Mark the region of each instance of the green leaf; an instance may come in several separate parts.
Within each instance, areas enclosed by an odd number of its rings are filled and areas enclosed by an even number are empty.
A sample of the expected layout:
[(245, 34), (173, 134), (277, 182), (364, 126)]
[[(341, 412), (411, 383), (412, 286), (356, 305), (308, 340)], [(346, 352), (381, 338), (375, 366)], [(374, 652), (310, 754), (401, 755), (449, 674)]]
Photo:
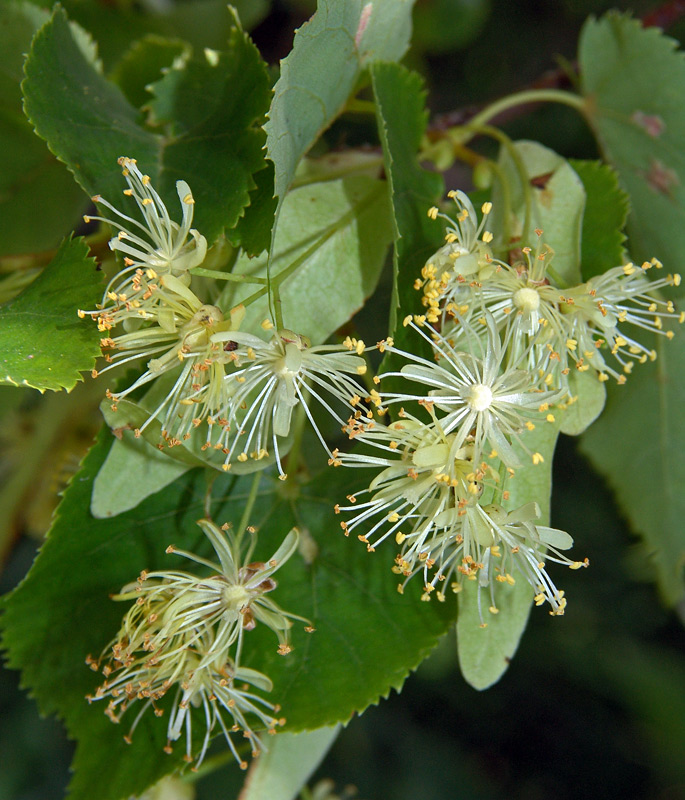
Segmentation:
[[(417, 154), (427, 121), (423, 84), (420, 76), (397, 64), (376, 63), (369, 68), (377, 107), (377, 117), (393, 211), (394, 251), (393, 296), (391, 302), (389, 328), (398, 347), (402, 348), (409, 342), (409, 349), (417, 352), (417, 348), (423, 348), (422, 340), (411, 334), (411, 329), (402, 326), (401, 321), (407, 314), (422, 313), (421, 296), (413, 287), (426, 261), (441, 245), (444, 232), (441, 224), (430, 219), (426, 214), (442, 194), (444, 186), (441, 175), (423, 170), (418, 162)], [(392, 370), (393, 356), (389, 355), (383, 362), (386, 371)]]
[[(69, 17), (90, 33), (96, 40), (106, 71), (115, 70), (119, 61), (129, 49), (132, 42), (153, 34), (169, 39), (182, 39), (199, 52), (204, 48), (223, 49), (233, 27), (233, 16), (228, 7), (226, 0), (193, 0), (189, 2), (176, 2), (165, 4), (160, 14), (160, 6), (130, 3), (93, 3), (88, 0), (65, 0), (61, 3)], [(269, 9), (269, 0), (236, 0), (230, 4), (236, 10), (244, 28), (249, 31), (265, 17)], [(50, 10), (54, 4), (51, 0), (31, 0)]]
[(237, 0), (229, 5), (223, 0), (194, 0), (189, 4), (184, 2), (175, 4), (166, 10), (164, 14), (150, 14), (148, 18), (151, 24), (166, 36), (181, 37), (198, 49), (209, 47), (220, 50), (233, 28), (236, 12), (244, 30), (251, 30), (267, 16), (269, 9), (269, 0)]
[(5, 110), (11, 109), (20, 113), (22, 99), (20, 83), (23, 77), (22, 68), (26, 52), (35, 33), (49, 19), (49, 13), (30, 3), (5, 3), (0, 10), (0, 42), (2, 57), (0, 72), (0, 103)]
[(244, 214), (238, 221), (237, 226), (227, 235), (234, 246), (240, 244), (243, 252), (250, 256), (258, 255), (268, 248), (271, 242), (271, 232), (274, 222), (277, 204), (277, 200), (274, 195), (274, 171), (272, 162), (266, 162), (266, 166), (254, 175), (256, 186), (249, 194), (249, 203), (244, 210)]
[[(91, 195), (97, 193), (115, 203), (121, 197), (122, 181), (115, 161), (121, 154), (136, 158), (172, 211), (177, 207), (176, 180), (187, 180), (196, 200), (194, 224), (211, 243), (224, 231), (235, 226), (255, 186), (252, 174), (263, 167), (264, 132), (258, 127), (268, 106), (270, 95), (267, 68), (253, 44), (235, 22), (226, 52), (209, 51), (171, 70), (152, 87), (154, 118), (169, 120), (169, 130), (163, 136), (142, 128), (139, 113), (116, 86), (102, 77), (95, 62), (84, 55), (63, 12), (59, 7), (36, 36), (26, 64), (25, 108), (38, 133), (60, 159), (66, 163), (80, 185)], [(61, 104), (53, 103), (58, 95)]]
[(65, 239), (52, 261), (38, 277), (17, 297), (0, 307), (0, 383), (29, 386), (41, 390), (72, 389), (82, 377), (80, 372), (92, 370), (100, 353), (99, 334), (95, 325), (77, 317), (78, 308), (94, 308), (101, 296), (101, 282), (93, 259), (88, 256), (88, 248), (83, 239)]
[[(459, 596), (459, 613), (457, 623), (457, 644), (460, 667), (466, 681), (477, 690), (485, 690), (499, 680), (510, 664), (526, 626), (535, 592), (521, 573), (514, 573), (515, 586), (502, 585), (497, 587), (497, 606), (500, 612), (492, 615), (488, 610), (490, 603), (488, 588), (481, 589), (480, 603), (478, 588), (474, 582), (466, 582)], [(553, 456), (558, 434), (558, 425), (544, 422), (525, 435), (524, 442), (528, 448), (543, 455), (544, 463), (535, 465), (530, 462), (530, 456), (521, 452), (521, 460), (527, 464), (518, 469), (508, 485), (510, 496), (506, 504), (507, 510), (513, 510), (529, 502), (537, 502), (541, 510), (541, 525), (549, 522)]]
[(150, 89), (155, 97), (150, 106), (153, 117), (169, 119), (172, 131), (163, 155), (163, 168), (166, 180), (187, 179), (196, 198), (194, 225), (211, 241), (235, 226), (250, 200), (249, 194), (256, 186), (252, 174), (263, 169), (265, 136), (261, 127), (271, 96), (270, 82), (266, 66), (254, 45), (240, 27), (236, 17), (227, 52), (207, 51), (201, 56), (190, 60), (180, 68), (173, 68)]
[[(685, 484), (685, 428), (682, 423), (682, 411), (685, 404), (685, 340), (680, 330), (671, 342), (660, 336), (652, 343), (658, 354), (657, 360), (637, 367), (624, 386), (610, 386), (606, 412), (581, 438), (581, 448), (598, 471), (605, 477), (615, 493), (619, 505), (628, 518), (633, 529), (642, 536), (656, 567), (659, 587), (666, 602), (673, 605), (682, 598), (684, 589), (685, 541), (682, 532), (682, 522), (685, 517), (685, 495), (681, 489)], [(645, 346), (651, 346), (645, 335)]]
[(48, 13), (29, 4), (7, 4), (0, 6), (0, 102), (3, 112), (0, 122), (0, 145), (3, 155), (3, 169), (0, 175), (0, 255), (27, 253), (55, 248), (80, 219), (86, 208), (87, 202), (66, 169), (50, 156), (44, 144), (35, 135), (22, 110), (20, 86), (24, 56), (35, 32), (48, 18)]
[(267, 152), (275, 167), (275, 191), (281, 202), (291, 184), (299, 162), (319, 136), (343, 110), (356, 85), (363, 68), (375, 60), (397, 60), (403, 56), (409, 44), (413, 0), (375, 0), (372, 4), (359, 0), (349, 0), (343, 3), (332, 0), (319, 0), (317, 13), (296, 32), (292, 51), (281, 63), (281, 76), (276, 84), (267, 126)]
[(270, 742), (268, 751), (264, 753), (254, 762), (241, 795), (241, 800), (294, 800), (302, 788), (328, 752), (340, 730), (340, 726), (333, 726), (295, 734), (283, 733)]
[[(289, 193), (283, 205), (271, 259), (271, 277), (276, 280), (281, 272), (297, 264), (297, 269), (281, 284), (280, 293), (285, 327), (307, 336), (315, 343), (323, 342), (358, 310), (376, 286), (391, 238), (390, 211), (384, 182), (365, 176), (355, 176), (304, 186)], [(252, 260), (241, 254), (234, 268), (235, 273), (262, 277), (266, 275), (267, 255)], [(265, 294), (261, 300), (248, 306), (244, 324), (245, 329), (258, 329), (260, 322), (270, 316)], [(221, 300), (224, 307), (235, 305), (256, 291), (254, 285), (229, 283)]]
[[(493, 229), (508, 231), (509, 237), (535, 248), (539, 239), (534, 230), (543, 230), (542, 241), (555, 251), (550, 267), (566, 286), (572, 286), (581, 283), (581, 234), (585, 201), (585, 192), (581, 180), (567, 161), (552, 150), (532, 141), (513, 142), (516, 160), (505, 146), (501, 149), (499, 163), (507, 188), (506, 193), (498, 179), (493, 194)], [(527, 197), (530, 203), (527, 217)]]
[[(78, 742), (70, 796), (76, 800), (92, 797), (92, 785), (97, 785), (100, 800), (118, 800), (137, 793), (180, 764), (184, 748), (180, 742), (171, 757), (163, 753), (167, 722), (145, 713), (129, 746), (122, 741), (136, 713), (121, 726), (112, 725), (97, 704), (90, 706), (83, 699), (102, 681), (83, 664), (86, 654), (99, 655), (118, 628), (124, 608), (107, 598), (145, 569), (188, 569), (187, 560), (164, 553), (168, 544), (209, 556), (208, 542), (194, 521), (205, 513), (207, 484), (204, 471), (192, 470), (133, 510), (106, 520), (93, 520), (88, 511), (94, 480), (107, 454), (108, 444), (101, 440), (67, 490), (51, 531), (28, 577), (4, 602), (4, 645), (9, 651), (10, 666), (23, 669), (23, 681), (35, 697), (43, 713), (58, 713)], [(286, 658), (277, 654), (275, 636), (261, 625), (244, 639), (243, 663), (267, 673), (275, 682), (271, 700), (281, 704), (291, 732), (321, 728), (346, 720), (401, 684), (438, 641), (455, 615), (452, 605), (419, 602), (420, 585), (399, 595), (392, 572), (393, 550), (369, 554), (364, 545), (344, 537), (331, 507), (358, 483), (357, 470), (330, 470), (300, 489), (295, 482), (264, 477), (251, 521), (260, 531), (254, 558), (268, 559), (296, 521), (301, 533), (301, 550), (280, 570), (274, 599), (284, 608), (310, 618), (317, 631), (306, 634), (298, 624), (293, 630), (294, 651)], [(253, 478), (219, 476), (212, 486), (211, 516), (219, 522), (240, 520)]]
[(569, 435), (576, 436), (585, 431), (600, 415), (606, 402), (606, 384), (598, 380), (597, 375), (594, 371), (582, 372), (574, 370), (568, 376), (570, 400), (565, 409), (555, 411), (560, 420), (560, 432)]
[(111, 75), (112, 80), (120, 87), (129, 103), (138, 108), (151, 100), (152, 94), (147, 86), (160, 79), (162, 73), (172, 65), (176, 59), (184, 60), (190, 57), (191, 50), (188, 44), (179, 39), (168, 39), (151, 34), (134, 42), (119, 62)]
[(685, 153), (682, 146), (685, 135), (685, 107), (681, 101), (685, 91), (685, 60), (682, 53), (676, 50), (677, 42), (665, 36), (657, 28), (643, 28), (639, 21), (612, 11), (599, 20), (590, 18), (581, 32), (579, 52), (583, 93), (586, 99), (585, 113), (597, 137), (605, 157), (618, 171), (622, 187), (629, 193), (632, 208), (628, 223), (631, 254), (641, 262), (656, 256), (670, 269), (676, 269), (681, 262), (685, 244)]
[[(26, 78), (23, 85), (25, 111), (39, 136), (46, 140), (51, 151), (68, 166), (77, 181), (90, 196), (99, 193), (111, 198), (119, 197), (122, 190), (116, 159), (122, 155), (133, 155), (144, 164), (153, 163), (158, 153), (155, 136), (139, 127), (137, 110), (129, 104), (119, 89), (103, 77), (92, 47), (84, 50), (63, 10), (57, 6), (51, 18), (36, 34), (25, 64)], [(55, 97), (60, 97), (60, 103), (55, 105)]]
[(596, 161), (570, 160), (571, 165), (582, 181), (586, 195), (586, 201), (582, 227), (581, 269), (583, 281), (626, 262), (624, 243), (626, 238), (623, 232), (626, 222), (630, 205), (628, 196), (619, 186), (617, 173), (609, 165)]

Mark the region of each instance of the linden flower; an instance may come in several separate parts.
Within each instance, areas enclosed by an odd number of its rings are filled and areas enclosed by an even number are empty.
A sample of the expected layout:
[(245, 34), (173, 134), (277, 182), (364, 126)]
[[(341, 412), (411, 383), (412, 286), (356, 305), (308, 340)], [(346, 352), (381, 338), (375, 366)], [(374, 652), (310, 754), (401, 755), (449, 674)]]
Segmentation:
[(227, 320), (217, 306), (204, 304), (188, 289), (184, 289), (181, 300), (176, 304), (174, 316), (167, 318), (160, 315), (158, 324), (141, 328), (115, 337), (107, 336), (100, 341), (109, 365), (99, 371), (93, 371), (94, 376), (142, 358), (148, 360), (145, 372), (124, 390), (114, 393), (108, 390), (107, 395), (113, 402), (113, 410), (117, 409), (117, 403), (139, 388), (166, 375), (178, 372), (170, 387), (165, 389), (163, 396), (144, 423), (136, 432), (138, 436), (153, 420), (158, 419), (162, 427), (162, 435), (170, 446), (190, 437), (191, 430), (224, 402), (226, 366), (232, 359), (221, 345), (212, 341), (212, 337), (219, 332), (231, 330), (239, 325), (244, 315), (243, 306), (232, 309)]
[[(551, 404), (561, 399), (563, 392), (542, 391), (535, 387), (529, 371), (506, 367), (508, 341), (502, 342), (492, 316), (488, 313), (485, 320), (485, 335), (482, 339), (465, 321), (462, 325), (464, 343), (472, 352), (460, 352), (435, 329), (420, 319), (420, 325), (409, 317), (403, 320), (428, 342), (435, 352), (438, 363), (396, 348), (390, 343), (385, 343), (384, 348), (412, 362), (396, 373), (384, 374), (406, 377), (428, 388), (428, 395), (404, 392), (376, 394), (372, 397), (378, 406), (414, 400), (427, 407), (433, 406), (447, 414), (438, 420), (445, 434), (456, 433), (453, 446), (456, 450), (468, 443), (473, 446), (473, 461), (478, 464), (485, 455), (499, 458), (509, 467), (519, 466), (520, 462), (511, 444), (516, 442), (527, 451), (520, 434), (535, 427), (533, 420), (555, 421), (553, 415), (547, 412)], [(537, 453), (532, 453), (533, 462), (539, 463), (543, 458)]]
[[(444, 311), (447, 318), (469, 319), (485, 310), (492, 315), (499, 329), (510, 335), (516, 349), (513, 358), (518, 357), (518, 351), (527, 351), (530, 337), (537, 336), (536, 343), (545, 345), (549, 340), (565, 342), (568, 323), (560, 309), (562, 298), (561, 291), (550, 283), (548, 271), (553, 251), (542, 243), (542, 231), (538, 229), (536, 233), (540, 240), (535, 254), (528, 246), (521, 249), (526, 261), (517, 263), (512, 266), (491, 258), (489, 265), (479, 273), (478, 280), (460, 283), (444, 297)], [(453, 330), (458, 334), (459, 326)]]
[[(191, 760), (192, 739), (190, 705), (204, 708), (206, 732), (198, 763), (204, 756), (213, 729), (218, 724), (225, 734), (234, 755), (238, 756), (228, 732), (242, 729), (257, 752), (261, 746), (248, 721), (247, 715), (253, 715), (266, 727), (273, 730), (277, 722), (269, 712), (278, 710), (258, 696), (236, 686), (236, 682), (244, 681), (269, 692), (272, 686), (267, 677), (239, 666), (245, 631), (251, 630), (260, 622), (273, 630), (279, 641), (278, 653), (285, 655), (290, 652), (289, 633), (293, 620), (307, 620), (283, 610), (267, 596), (277, 585), (272, 576), (292, 555), (298, 544), (298, 532), (293, 528), (268, 563), (250, 561), (254, 539), (243, 557), (239, 541), (228, 538), (211, 520), (199, 520), (199, 524), (214, 548), (219, 564), (170, 546), (166, 552), (181, 555), (210, 569), (212, 573), (204, 578), (182, 571), (143, 572), (136, 583), (126, 586), (114, 599), (119, 601), (136, 600), (124, 617), (120, 631), (107, 650), (112, 651), (109, 660), (101, 670), (106, 680), (88, 700), (110, 699), (105, 713), (117, 723), (131, 704), (139, 699), (145, 701), (131, 727), (129, 738), (145, 711), (151, 706), (159, 717), (164, 712), (156, 704), (173, 686), (177, 688), (168, 727), (168, 740), (176, 741), (185, 727), (187, 739), (187, 760)], [(86, 662), (95, 670), (99, 669), (100, 662), (89, 656)], [(226, 711), (234, 720), (228, 727), (222, 716)]]
[(360, 403), (359, 384), (350, 377), (364, 374), (367, 365), (361, 356), (365, 343), (348, 338), (342, 345), (324, 345), (311, 347), (308, 339), (289, 330), (279, 330), (268, 343), (253, 334), (238, 332), (220, 332), (211, 337), (212, 342), (222, 344), (229, 350), (236, 369), (225, 378), (228, 401), (215, 421), (220, 429), (216, 442), (208, 442), (206, 446), (222, 447), (225, 457), (224, 469), (229, 469), (234, 455), (240, 461), (266, 458), (272, 447), (281, 478), (285, 478), (280, 459), (278, 439), (289, 434), (293, 409), (300, 403), (324, 448), (330, 452), (308, 408), (308, 399), (313, 398), (342, 425), (344, 420), (331, 405), (322, 392), (326, 393), (349, 410)]
[(254, 545), (254, 538), (245, 556), (241, 556), (239, 545), (208, 520), (199, 520), (198, 524), (209, 539), (219, 560), (219, 564), (169, 545), (167, 553), (176, 553), (213, 571), (205, 579), (183, 571), (143, 572), (136, 585), (125, 587), (116, 600), (137, 600), (125, 617), (118, 639), (125, 644), (126, 659), (142, 647), (151, 652), (176, 648), (172, 640), (180, 638), (187, 645), (192, 643), (192, 635), (202, 636), (210, 628), (213, 632), (213, 642), (204, 655), (211, 661), (218, 653), (224, 653), (236, 643), (239, 657), (244, 630), (252, 630), (259, 621), (277, 633), (280, 654), (290, 653), (289, 632), (293, 620), (307, 621), (296, 615), (284, 611), (266, 595), (278, 586), (272, 576), (295, 552), (299, 537), (296, 528), (290, 531), (279, 548), (267, 563), (249, 561)]
[[(215, 728), (220, 727), (231, 751), (242, 769), (247, 769), (247, 762), (240, 756), (230, 734), (239, 732), (250, 741), (252, 755), (257, 756), (264, 746), (254, 728), (256, 724), (273, 734), (285, 721), (274, 716), (280, 709), (249, 689), (250, 685), (269, 693), (273, 688), (268, 676), (254, 670), (238, 666), (227, 654), (208, 661), (205, 652), (213, 639), (205, 635), (192, 639), (192, 644), (180, 643), (172, 658), (165, 659), (168, 667), (173, 661), (173, 670), (163, 668), (164, 661), (157, 661), (155, 655), (143, 656), (133, 661), (120, 661), (117, 653), (102, 670), (107, 679), (87, 701), (92, 702), (109, 698), (105, 713), (113, 723), (119, 723), (130, 706), (139, 701), (143, 703), (124, 738), (129, 744), (140, 720), (150, 707), (158, 718), (166, 712), (158, 703), (175, 687), (167, 728), (167, 744), (164, 749), (167, 753), (173, 752), (171, 743), (186, 735), (186, 753), (183, 760), (193, 762), (193, 708), (202, 708), (205, 727), (203, 742), (195, 760), (194, 771), (202, 763)], [(94, 669), (98, 669), (98, 663), (89, 658), (86, 662)]]
[(460, 591), (465, 580), (477, 581), (479, 589), (478, 601), (480, 606), (482, 589), (489, 587), (491, 613), (497, 613), (495, 588), (497, 584), (514, 584), (518, 573), (532, 585), (537, 606), (549, 601), (552, 615), (563, 615), (566, 604), (563, 591), (559, 591), (545, 569), (545, 559), (576, 569), (587, 566), (589, 561), (572, 561), (560, 552), (571, 547), (574, 541), (566, 532), (536, 523), (540, 516), (539, 506), (535, 503), (529, 503), (508, 513), (498, 504), (483, 506), (474, 499), (459, 508), (444, 512), (438, 521), (444, 532), (424, 544), (420, 553), (414, 548), (405, 548), (398, 557), (395, 571), (406, 576), (404, 583), (398, 588), (402, 591), (410, 579), (420, 571), (424, 575), (424, 593), (421, 599), (428, 600), (434, 590), (439, 600), (444, 601), (446, 595), (438, 587), (446, 583), (455, 592)]
[[(247, 769), (248, 764), (239, 754), (230, 734), (240, 732), (250, 743), (251, 755), (256, 758), (266, 747), (254, 729), (253, 717), (271, 735), (276, 734), (276, 728), (285, 724), (286, 719), (273, 716), (280, 711), (280, 707), (270, 703), (250, 689), (250, 685), (264, 692), (271, 692), (273, 688), (271, 680), (265, 675), (255, 670), (236, 666), (231, 661), (217, 668), (193, 666), (178, 687), (171, 712), (167, 731), (168, 741), (165, 751), (171, 753), (171, 743), (180, 738), (185, 730), (186, 738), (185, 762), (193, 761), (192, 751), (193, 735), (191, 706), (202, 708), (205, 722), (205, 730), (201, 750), (195, 761), (194, 770), (202, 763), (215, 728), (220, 728), (231, 751), (242, 770)], [(228, 715), (232, 722), (228, 723), (223, 715)]]
[[(387, 426), (364, 417), (350, 420), (346, 429), (350, 437), (374, 448), (371, 453), (361, 450), (350, 453), (335, 451), (330, 463), (334, 466), (381, 468), (367, 488), (349, 495), (350, 506), (335, 505), (335, 512), (356, 512), (352, 519), (339, 523), (347, 536), (358, 528), (364, 532), (357, 536), (371, 550), (391, 536), (400, 544), (408, 542), (419, 551), (444, 528), (442, 521), (445, 511), (461, 508), (466, 499), (481, 492), (481, 483), (487, 472), (487, 466), (474, 467), (469, 448), (455, 449), (455, 434), (447, 435), (438, 423), (426, 424), (401, 410), (399, 420)], [(369, 496), (365, 502), (358, 503), (358, 497)]]
[(429, 321), (436, 322), (438, 318), (437, 310), (440, 301), (455, 281), (463, 281), (465, 276), (472, 276), (491, 260), (491, 253), (489, 245), (493, 238), (492, 234), (484, 230), (488, 216), (492, 209), (492, 204), (488, 202), (483, 204), (482, 209), (483, 216), (479, 224), (473, 205), (467, 195), (461, 191), (450, 191), (447, 196), (454, 200), (458, 212), (455, 220), (440, 212), (436, 206), (429, 209), (428, 216), (432, 219), (441, 218), (448, 223), (445, 238), (446, 242), (427, 262), (422, 271), (422, 277), (414, 283), (416, 289), (423, 289), (424, 295), (423, 301), (428, 308)]
[[(629, 335), (624, 328), (627, 324), (673, 339), (674, 331), (663, 329), (664, 319), (677, 319), (681, 324), (685, 319), (685, 312), (677, 312), (672, 302), (655, 299), (653, 293), (660, 289), (680, 285), (681, 279), (678, 273), (650, 282), (644, 274), (652, 268), (662, 269), (659, 260), (653, 259), (639, 267), (631, 263), (613, 268), (566, 293), (563, 309), (573, 322), (572, 334), (577, 368), (582, 371), (592, 368), (598, 372), (600, 380), (606, 380), (609, 373), (622, 384), (633, 367), (635, 358), (641, 363), (656, 359), (656, 353)], [(601, 349), (605, 341), (625, 374), (619, 372), (605, 361)]]
[(207, 240), (192, 227), (194, 200), (188, 184), (182, 180), (177, 181), (176, 188), (182, 210), (182, 221), (180, 225), (172, 220), (162, 199), (152, 186), (149, 176), (141, 173), (134, 158), (122, 157), (117, 160), (129, 187), (123, 192), (134, 199), (143, 216), (144, 224), (121, 212), (99, 195), (94, 197), (93, 201), (106, 207), (125, 223), (97, 216), (85, 216), (85, 221), (97, 220), (106, 222), (119, 230), (118, 235), (109, 241), (110, 248), (123, 254), (125, 268), (110, 281), (103, 298), (103, 306), (113, 306), (114, 317), (122, 308), (130, 313), (140, 313), (144, 316), (158, 304), (157, 294), (160, 288), (160, 278), (167, 275), (180, 276), (187, 286), (189, 279), (187, 271), (203, 263), (207, 249)]

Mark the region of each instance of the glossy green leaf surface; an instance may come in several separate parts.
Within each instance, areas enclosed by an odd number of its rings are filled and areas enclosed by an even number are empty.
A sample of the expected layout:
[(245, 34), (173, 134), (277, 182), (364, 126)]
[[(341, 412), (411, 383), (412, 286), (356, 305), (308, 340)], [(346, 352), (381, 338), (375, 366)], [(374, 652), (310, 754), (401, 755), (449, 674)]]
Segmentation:
[(191, 50), (182, 40), (165, 38), (150, 34), (134, 42), (118, 63), (111, 77), (123, 92), (129, 102), (137, 108), (141, 108), (153, 98), (148, 86), (159, 80), (165, 70), (171, 67), (176, 58), (185, 59), (190, 58)]
[[(115, 160), (122, 155), (136, 157), (147, 170), (147, 162), (154, 163), (157, 153), (156, 139), (153, 134), (139, 127), (137, 110), (129, 104), (119, 89), (102, 75), (93, 45), (86, 47), (77, 39), (64, 11), (57, 7), (50, 20), (35, 35), (25, 66), (26, 78), (23, 85), (25, 111), (39, 136), (46, 140), (51, 151), (69, 167), (77, 181), (88, 195), (100, 194), (114, 199), (120, 196), (122, 188)], [(54, 97), (61, 97), (56, 115)]]
[[(119, 206), (123, 186), (116, 159), (123, 155), (137, 159), (141, 170), (148, 174), (174, 215), (178, 202), (174, 183), (181, 178), (189, 183), (196, 201), (194, 224), (211, 243), (225, 230), (234, 228), (256, 185), (251, 175), (263, 167), (264, 134), (259, 125), (268, 106), (270, 91), (266, 67), (254, 45), (235, 22), (225, 52), (208, 51), (168, 71), (153, 87), (152, 120), (166, 123), (165, 134), (157, 134), (142, 126), (139, 112), (114, 84), (103, 78), (91, 50), (85, 53), (60, 8), (36, 36), (25, 68), (27, 77), (23, 85), (26, 111), (38, 134), (47, 141), (51, 150), (65, 162), (82, 188), (90, 195), (99, 194)], [(55, 114), (54, 96), (62, 98)]]
[[(409, 329), (402, 326), (402, 320), (407, 314), (422, 313), (420, 293), (414, 289), (414, 283), (426, 261), (441, 244), (444, 232), (441, 223), (431, 220), (427, 215), (428, 209), (438, 201), (444, 186), (441, 176), (425, 170), (420, 166), (416, 154), (426, 126), (425, 94), (421, 78), (400, 65), (383, 63), (371, 65), (370, 71), (377, 108), (377, 121), (384, 154), (385, 166), (393, 211), (394, 251), (393, 295), (391, 301), (389, 328), (398, 346), (411, 348), (422, 347), (422, 340), (412, 335)], [(384, 362), (384, 368), (391, 371), (394, 356), (389, 356)]]
[(4, 155), (3, 169), (0, 173), (0, 255), (38, 252), (57, 247), (60, 241), (77, 224), (86, 208), (87, 202), (66, 169), (51, 156), (44, 143), (36, 136), (22, 111), (21, 81), (24, 56), (28, 50), (34, 33), (49, 17), (48, 13), (28, 3), (5, 3), (0, 8), (0, 104), (3, 110), (0, 120), (0, 148)]
[(92, 369), (100, 352), (99, 341), (100, 336), (95, 325), (77, 316), (78, 308), (94, 308), (101, 297), (102, 287), (94, 262), (83, 239), (66, 239), (49, 265), (25, 290), (12, 300), (0, 307), (0, 382), (46, 390), (72, 389), (82, 377), (81, 373)]

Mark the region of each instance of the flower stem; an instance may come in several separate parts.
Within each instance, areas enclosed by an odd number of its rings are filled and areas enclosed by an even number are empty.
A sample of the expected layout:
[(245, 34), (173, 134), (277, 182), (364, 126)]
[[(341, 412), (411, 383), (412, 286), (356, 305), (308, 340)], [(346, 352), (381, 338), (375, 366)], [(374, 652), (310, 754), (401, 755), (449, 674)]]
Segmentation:
[(277, 281), (278, 276), (271, 281), (271, 292), (270, 299), (273, 304), (273, 308), (274, 322), (277, 330), (282, 330), (284, 327), (282, 312), (282, 305), (279, 288), (280, 281)]
[(219, 271), (198, 267), (189, 270), (189, 273), (194, 276), (212, 278), (219, 280), (224, 280), (228, 281), (259, 285), (267, 285), (267, 278), (256, 277), (228, 272)]
[[(502, 131), (495, 127), (488, 125), (480, 125), (478, 132), (489, 136), (497, 141), (505, 148), (515, 167), (520, 181), (524, 198), (525, 210), (524, 221), (522, 232), (524, 236), (528, 234), (531, 223), (532, 205), (532, 194), (529, 181), (524, 162), (510, 138)], [(505, 185), (504, 175), (500, 175), (500, 179), (503, 185)], [(506, 215), (508, 225), (509, 212)], [(471, 128), (471, 122), (467, 127)], [(512, 211), (508, 207), (507, 212)]]
[(473, 117), (464, 127), (468, 129), (482, 126), (510, 108), (529, 103), (552, 102), (564, 104), (575, 109), (584, 114), (586, 110), (586, 103), (585, 99), (574, 93), (556, 89), (532, 89), (518, 92), (495, 101)]
[(240, 541), (249, 524), (249, 521), (258, 495), (258, 491), (262, 475), (261, 471), (257, 471), (254, 476), (251, 487), (243, 511), (239, 526), (233, 538), (239, 548)]
[(357, 98), (353, 98), (349, 100), (344, 109), (344, 113), (355, 113), (376, 115), (376, 104), (372, 101), (359, 99)]

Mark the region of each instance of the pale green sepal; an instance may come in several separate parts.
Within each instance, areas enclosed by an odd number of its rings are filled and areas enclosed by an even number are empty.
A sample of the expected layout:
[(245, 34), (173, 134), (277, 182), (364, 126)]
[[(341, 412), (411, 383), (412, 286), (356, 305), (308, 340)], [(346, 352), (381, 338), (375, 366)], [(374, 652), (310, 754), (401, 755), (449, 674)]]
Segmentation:
[(341, 729), (340, 725), (294, 734), (281, 732), (268, 741), (268, 751), (261, 754), (260, 758), (254, 761), (241, 794), (241, 800), (294, 800), (327, 753)]
[[(476, 582), (467, 581), (459, 595), (459, 610), (457, 624), (457, 645), (460, 668), (466, 681), (477, 690), (486, 689), (498, 681), (506, 670), (516, 650), (527, 623), (535, 591), (519, 570), (513, 574), (516, 582), (512, 587), (505, 584), (497, 588), (497, 614), (490, 613), (490, 587), (480, 587), (480, 609)], [(547, 423), (523, 434), (522, 440), (529, 451), (541, 453), (544, 460), (535, 465), (518, 444), (515, 448), (524, 466), (517, 469), (514, 478), (508, 481), (509, 498), (505, 510), (510, 513), (516, 511), (522, 518), (539, 517), (540, 524), (549, 521), (552, 463), (558, 432), (557, 424)]]
[(288, 533), (279, 547), (269, 561), (272, 568), (264, 571), (265, 577), (269, 575), (289, 560), (297, 548), (299, 541), (299, 532), (296, 528), (292, 528)]
[(515, 653), (528, 620), (533, 598), (533, 589), (522, 577), (518, 577), (514, 585), (498, 592), (498, 615), (493, 615), (488, 610), (489, 600), (488, 588), (481, 588), (481, 612), (487, 627), (481, 627), (478, 603), (478, 587), (475, 582), (467, 582), (459, 596), (459, 616), (457, 624), (457, 642), (460, 668), (467, 682), (476, 690), (484, 690), (495, 684), (507, 669)]
[(509, 522), (530, 521), (539, 519), (541, 515), (541, 511), (537, 502), (532, 501), (510, 512), (506, 519)]
[(253, 669), (245, 667), (238, 667), (235, 671), (234, 677), (236, 681), (246, 681), (256, 688), (266, 692), (271, 692), (273, 689), (273, 683), (267, 676)]
[(502, 148), (499, 161), (502, 174), (508, 185), (511, 202), (508, 217), (500, 180), (496, 182), (493, 193), (493, 208), (492, 229), (508, 231), (510, 240), (520, 237), (523, 243), (534, 248), (539, 240), (535, 230), (543, 230), (542, 241), (555, 252), (550, 266), (566, 286), (572, 286), (581, 283), (580, 265), (582, 224), (586, 196), (582, 181), (567, 161), (550, 149), (535, 142), (523, 140), (513, 144), (524, 171), (530, 204), (529, 224), (525, 232), (526, 205), (521, 173), (506, 148)]
[(600, 415), (606, 402), (606, 388), (605, 383), (599, 381), (595, 372), (591, 370), (586, 372), (571, 372), (568, 379), (572, 398), (576, 398), (564, 409), (554, 411), (560, 422), (560, 431), (567, 435), (576, 436), (584, 432)]
[(145, 499), (171, 483), (178, 477), (187, 471), (192, 466), (169, 458), (143, 439), (135, 437), (132, 431), (122, 431), (122, 438), (114, 441), (107, 457), (94, 481), (90, 507), (92, 515), (98, 519), (112, 517), (134, 508)]
[(537, 530), (541, 542), (560, 550), (565, 550), (570, 549), (573, 545), (573, 538), (566, 532), (559, 529), (542, 526), (537, 526)]

